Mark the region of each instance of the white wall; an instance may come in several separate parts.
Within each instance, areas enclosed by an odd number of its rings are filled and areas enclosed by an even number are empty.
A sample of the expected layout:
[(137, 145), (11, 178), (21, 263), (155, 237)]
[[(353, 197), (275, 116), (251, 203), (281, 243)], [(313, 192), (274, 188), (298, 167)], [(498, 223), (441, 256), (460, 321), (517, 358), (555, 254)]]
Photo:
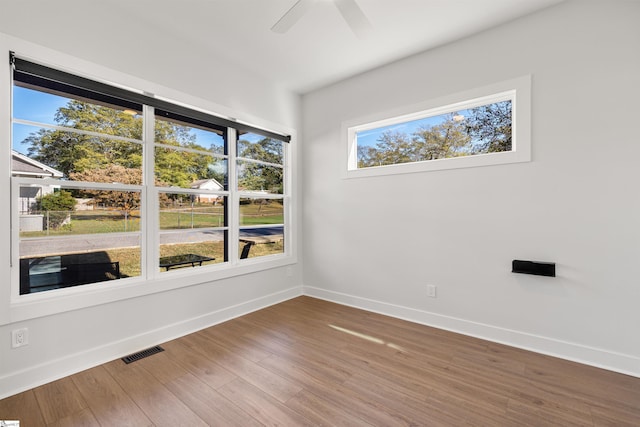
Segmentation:
[[(303, 175), (304, 293), (623, 372), (640, 376), (640, 343), (637, 328), (640, 323), (640, 199), (638, 195), (640, 146), (637, 125), (640, 115), (640, 2), (604, 1), (570, 1), (481, 34), (386, 66), (303, 96)], [(528, 74), (532, 75), (532, 161), (528, 163), (356, 179), (342, 179), (341, 167), (347, 144), (340, 132), (342, 122)], [(556, 279), (510, 273), (513, 258), (556, 262)], [(427, 298), (426, 284), (438, 285), (437, 299)]]
[[(173, 278), (102, 293), (81, 294), (57, 299), (46, 303), (10, 304), (10, 240), (8, 227), (1, 227), (0, 232), (0, 310), (0, 399), (15, 393), (225, 320), (301, 294), (301, 269), (295, 257), (269, 263), (269, 270), (253, 265), (238, 268), (244, 275), (211, 281), (212, 273), (200, 276), (200, 282), (172, 291), (172, 281), (185, 281), (185, 278)], [(280, 89), (246, 73), (241, 73), (237, 79), (227, 79), (233, 71), (222, 67), (186, 76), (181, 73), (161, 74), (143, 58), (127, 67), (137, 75), (123, 74), (117, 62), (98, 64), (67, 54), (64, 43), (55, 51), (0, 33), (0, 52), (6, 53), (5, 60), (0, 61), (0, 120), (6, 124), (10, 123), (10, 72), (7, 52), (11, 49), (24, 56), (89, 76), (146, 91), (216, 113), (227, 114), (250, 123), (283, 132), (290, 132), (295, 137), (300, 117), (300, 96)], [(6, 167), (0, 168), (0, 224), (9, 224), (10, 126), (1, 126), (0, 131), (0, 158), (4, 158)], [(11, 330), (24, 327), (29, 329), (29, 345), (15, 349), (10, 346)], [(153, 58), (163, 53), (158, 50), (148, 49), (145, 53)], [(146, 79), (148, 75), (158, 76), (165, 85)], [(293, 165), (297, 164), (297, 149), (293, 148)], [(297, 232), (293, 247), (299, 246)], [(84, 303), (92, 306), (85, 308), (77, 308)], [(144, 296), (145, 292), (163, 291)], [(294, 186), (294, 195), (300, 190)], [(294, 204), (293, 215), (298, 212)], [(73, 52), (78, 55), (78, 45)], [(52, 313), (33, 316), (48, 311)]]

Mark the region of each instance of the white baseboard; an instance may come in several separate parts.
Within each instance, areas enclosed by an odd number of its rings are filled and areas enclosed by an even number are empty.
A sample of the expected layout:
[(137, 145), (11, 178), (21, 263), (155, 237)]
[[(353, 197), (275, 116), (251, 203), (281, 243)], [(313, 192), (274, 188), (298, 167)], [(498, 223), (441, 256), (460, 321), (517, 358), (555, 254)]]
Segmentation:
[(0, 399), (13, 395), (99, 365), (156, 345), (255, 311), (302, 295), (302, 287), (295, 287), (228, 307), (227, 307), (138, 335), (132, 336), (78, 353), (73, 354), (19, 371), (0, 378)]
[(153, 330), (140, 335), (132, 336), (78, 353), (73, 354), (0, 377), (0, 399), (7, 397), (116, 359), (135, 352), (188, 334), (299, 296), (305, 295), (442, 329), (577, 362), (637, 377), (640, 377), (640, 358), (577, 344), (437, 314), (337, 292), (311, 287), (296, 287), (271, 294)]
[(313, 297), (421, 324), (510, 346), (568, 360), (640, 378), (640, 357), (618, 353), (555, 339), (447, 316), (338, 292), (312, 287), (304, 286), (303, 294)]

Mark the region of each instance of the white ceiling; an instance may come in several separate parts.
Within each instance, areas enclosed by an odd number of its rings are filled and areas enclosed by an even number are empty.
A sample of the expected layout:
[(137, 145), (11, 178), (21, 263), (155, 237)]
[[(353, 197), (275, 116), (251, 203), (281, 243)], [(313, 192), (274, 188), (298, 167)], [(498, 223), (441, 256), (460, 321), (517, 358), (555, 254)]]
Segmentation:
[(182, 61), (191, 59), (201, 67), (216, 67), (223, 61), (295, 92), (302, 93), (419, 52), (451, 42), (560, 2), (562, 0), (356, 0), (374, 28), (366, 38), (358, 38), (350, 29), (331, 0), (320, 0), (285, 34), (274, 33), (269, 29), (297, 0), (4, 0), (0, 0), (0, 31), (54, 49), (58, 48), (73, 55), (100, 63), (100, 58), (140, 58), (146, 61), (158, 60), (144, 57), (145, 47), (171, 46), (162, 61)]

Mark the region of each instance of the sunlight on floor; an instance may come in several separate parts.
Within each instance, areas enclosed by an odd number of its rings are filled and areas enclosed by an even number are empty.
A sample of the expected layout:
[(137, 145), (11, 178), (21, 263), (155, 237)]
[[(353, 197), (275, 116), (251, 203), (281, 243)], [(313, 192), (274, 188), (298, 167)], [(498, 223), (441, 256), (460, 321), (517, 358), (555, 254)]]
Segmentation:
[(356, 337), (378, 344), (382, 344), (386, 345), (391, 348), (404, 353), (408, 353), (408, 351), (400, 346), (392, 343), (388, 343), (381, 339), (377, 338), (348, 329), (340, 327), (335, 325), (329, 324), (328, 326), (333, 329), (338, 331), (343, 332)]

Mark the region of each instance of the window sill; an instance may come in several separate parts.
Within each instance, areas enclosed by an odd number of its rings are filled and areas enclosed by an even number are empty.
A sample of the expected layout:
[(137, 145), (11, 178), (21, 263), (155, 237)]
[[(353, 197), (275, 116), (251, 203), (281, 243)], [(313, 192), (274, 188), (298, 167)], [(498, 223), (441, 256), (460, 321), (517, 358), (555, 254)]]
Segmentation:
[(343, 178), (347, 179), (400, 174), (425, 172), (446, 170), (477, 167), (526, 162), (530, 162), (530, 152), (518, 151), (485, 154), (465, 157), (441, 159), (410, 163), (365, 168), (347, 171)]
[(245, 260), (235, 265), (222, 264), (200, 267), (196, 267), (202, 270), (195, 274), (192, 268), (186, 268), (172, 271), (151, 279), (134, 278), (117, 280), (112, 282), (103, 282), (58, 290), (19, 296), (14, 298), (10, 305), (8, 323), (12, 323), (66, 312), (167, 291), (175, 290), (191, 286), (195, 286), (218, 281), (225, 279), (295, 264), (297, 260), (294, 256), (282, 255), (271, 255), (258, 259)]

